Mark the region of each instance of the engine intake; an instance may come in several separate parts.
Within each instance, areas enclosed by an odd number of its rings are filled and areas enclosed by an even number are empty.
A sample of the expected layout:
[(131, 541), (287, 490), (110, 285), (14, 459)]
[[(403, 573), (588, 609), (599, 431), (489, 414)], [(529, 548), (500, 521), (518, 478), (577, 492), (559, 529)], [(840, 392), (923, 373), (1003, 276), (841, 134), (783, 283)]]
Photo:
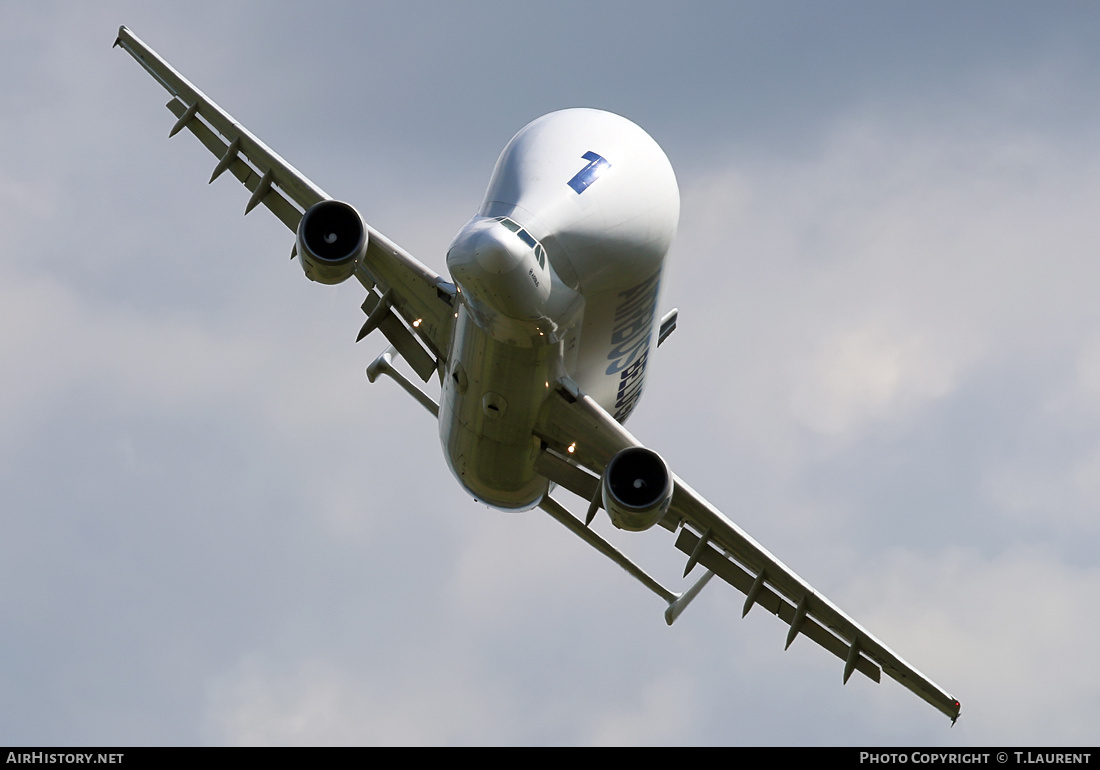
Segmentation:
[(630, 531), (640, 531), (648, 529), (658, 522), (668, 510), (673, 494), (673, 484), (672, 475), (666, 463), (655, 451), (642, 447), (629, 447), (618, 452), (607, 465), (601, 481), (603, 503), (615, 527)]
[(341, 283), (353, 275), (357, 264), (365, 255), (369, 238), (365, 224), (356, 210), (349, 204), (334, 200), (326, 200), (313, 205), (303, 216), (299, 224), (297, 236), (297, 251), (305, 274), (311, 280), (330, 285)]

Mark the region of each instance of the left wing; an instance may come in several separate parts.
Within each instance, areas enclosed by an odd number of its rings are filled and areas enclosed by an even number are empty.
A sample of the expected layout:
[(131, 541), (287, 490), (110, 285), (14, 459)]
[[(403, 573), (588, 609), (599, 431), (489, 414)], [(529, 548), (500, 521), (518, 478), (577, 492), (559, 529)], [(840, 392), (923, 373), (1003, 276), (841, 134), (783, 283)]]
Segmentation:
[(665, 618), (670, 625), (714, 573), (746, 595), (743, 616), (758, 604), (788, 624), (787, 647), (802, 633), (844, 661), (844, 683), (856, 669), (878, 683), (882, 671), (955, 721), (961, 712), (959, 702), (859, 625), (671, 472), (655, 453), (650, 453), (660, 464), (651, 478), (642, 470), (632, 470), (633, 487), (661, 487), (662, 472), (667, 479), (668, 499), (653, 506), (657, 524), (678, 534), (675, 546), (688, 556), (685, 576), (699, 563), (709, 571), (682, 596), (663, 587), (587, 527), (598, 507), (609, 507), (610, 463), (625, 450), (637, 451), (643, 445), (569, 379), (563, 379), (545, 404), (537, 433), (544, 445), (537, 467), (541, 474), (591, 502), (586, 521), (580, 521), (549, 497), (542, 507), (626, 569), (669, 603)]
[[(170, 137), (187, 127), (218, 159), (210, 182), (228, 171), (252, 193), (245, 207), (245, 215), (262, 203), (294, 233), (308, 209), (332, 198), (263, 143), (193, 85), (123, 25), (114, 44), (124, 49), (173, 96), (166, 106), (177, 118)], [(453, 318), (454, 287), (376, 230), (363, 223), (368, 235), (366, 253), (356, 264), (354, 274), (369, 292), (363, 308), (369, 317), (359, 337), (379, 328), (425, 382), (446, 354)]]

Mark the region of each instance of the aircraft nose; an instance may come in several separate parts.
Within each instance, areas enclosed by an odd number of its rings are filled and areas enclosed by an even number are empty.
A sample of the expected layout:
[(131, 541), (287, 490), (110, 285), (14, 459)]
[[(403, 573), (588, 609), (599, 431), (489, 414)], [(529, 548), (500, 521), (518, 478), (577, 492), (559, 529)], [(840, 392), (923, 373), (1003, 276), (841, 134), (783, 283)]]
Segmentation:
[(494, 275), (503, 276), (521, 267), (524, 261), (525, 251), (522, 243), (511, 233), (492, 221), (488, 222), (483, 221), (475, 223), (456, 239), (451, 252), (461, 251), (466, 261), (474, 261), (481, 270)]
[(452, 243), (447, 255), (447, 264), (452, 277), (472, 303), (483, 308), (492, 308), (503, 315), (516, 319), (540, 318), (549, 295), (551, 281), (541, 273), (541, 267), (532, 248), (514, 231), (505, 226), (497, 219), (481, 219), (470, 222), (461, 230)]
[(455, 238), (447, 254), (447, 264), (453, 278), (463, 287), (484, 289), (499, 285), (501, 281), (508, 283), (527, 273), (525, 262), (526, 254), (523, 242), (512, 233), (493, 220), (476, 220), (466, 225)]

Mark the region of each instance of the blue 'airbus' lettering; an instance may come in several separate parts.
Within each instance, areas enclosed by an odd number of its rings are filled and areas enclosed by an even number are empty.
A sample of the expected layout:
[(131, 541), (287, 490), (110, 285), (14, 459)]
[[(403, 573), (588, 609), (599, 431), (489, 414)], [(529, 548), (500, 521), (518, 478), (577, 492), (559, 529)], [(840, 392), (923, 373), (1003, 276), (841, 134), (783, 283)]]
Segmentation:
[(660, 279), (660, 271), (650, 278), (634, 287), (618, 295), (623, 300), (616, 310), (611, 343), (613, 347), (608, 357), (610, 363), (606, 370), (607, 375), (620, 374), (614, 414), (616, 420), (622, 421), (630, 414), (641, 395), (652, 332), (653, 316), (655, 311)]

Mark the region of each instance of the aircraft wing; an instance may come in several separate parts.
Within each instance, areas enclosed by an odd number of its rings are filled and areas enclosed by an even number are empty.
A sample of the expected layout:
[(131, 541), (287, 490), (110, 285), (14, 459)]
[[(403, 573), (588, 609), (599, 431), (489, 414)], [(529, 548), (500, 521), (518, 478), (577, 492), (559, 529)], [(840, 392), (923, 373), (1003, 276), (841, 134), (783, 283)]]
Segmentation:
[[(186, 128), (218, 158), (210, 182), (228, 171), (252, 193), (245, 209), (245, 214), (262, 204), (295, 233), (305, 212), (314, 205), (332, 198), (263, 143), (193, 85), (123, 25), (114, 44), (127, 51), (172, 97), (166, 106), (177, 118), (169, 136)], [(375, 327), (381, 330), (424, 381), (430, 377), (447, 349), (453, 317), (454, 287), (373, 228), (365, 224), (369, 237), (366, 257), (359, 262), (354, 273), (369, 293), (363, 308), (369, 317), (359, 338)]]
[[(758, 604), (788, 624), (787, 647), (802, 634), (845, 661), (843, 680), (845, 684), (855, 670), (878, 682), (882, 671), (955, 721), (961, 712), (959, 702), (844, 613), (674, 474), (670, 505), (659, 524), (677, 535), (674, 546), (689, 556), (685, 576), (699, 563), (710, 572), (683, 595), (647, 583), (654, 580), (635, 566), (623, 564), (617, 550), (611, 557), (669, 603), (666, 619), (670, 624), (714, 573), (746, 595), (743, 616)], [(624, 448), (643, 446), (626, 429), (568, 379), (563, 379), (544, 407), (537, 433), (544, 446), (537, 468), (544, 477), (590, 501), (589, 522), (600, 503), (603, 472), (613, 457)], [(555, 500), (542, 507), (605, 553), (614, 548), (595, 533), (577, 531), (586, 525), (564, 510)]]

